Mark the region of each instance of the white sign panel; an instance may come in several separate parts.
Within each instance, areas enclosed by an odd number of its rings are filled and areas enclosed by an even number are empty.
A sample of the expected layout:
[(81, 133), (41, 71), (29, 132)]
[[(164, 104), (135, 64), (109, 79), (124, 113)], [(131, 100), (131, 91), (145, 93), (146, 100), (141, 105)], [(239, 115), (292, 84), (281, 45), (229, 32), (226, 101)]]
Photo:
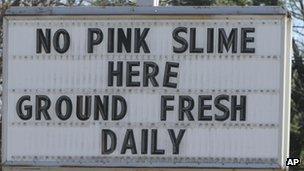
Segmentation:
[(5, 17), (4, 88), (4, 97), (3, 162), (8, 165), (42, 165), (140, 167), (206, 167), (279, 168), (284, 166), (288, 151), (288, 131), (290, 68), (289, 48), (290, 38), (290, 20), (284, 15), (216, 15), (212, 17), (204, 17), (204, 15), (179, 17), (175, 16), (110, 16), (24, 16), (9, 16)]

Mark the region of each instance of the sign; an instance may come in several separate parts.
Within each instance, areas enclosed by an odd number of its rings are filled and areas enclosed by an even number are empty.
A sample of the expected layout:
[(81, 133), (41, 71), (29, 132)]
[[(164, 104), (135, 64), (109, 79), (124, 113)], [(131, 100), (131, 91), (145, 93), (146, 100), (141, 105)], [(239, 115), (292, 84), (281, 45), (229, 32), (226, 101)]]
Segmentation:
[[(290, 20), (282, 9), (262, 7), (253, 12), (255, 8), (221, 8), (216, 14), (207, 9), (190, 7), (176, 8), (147, 8), (149, 15), (142, 15), (141, 8), (110, 8), (104, 9), (92, 8), (91, 13), (87, 7), (79, 14), (79, 8), (71, 8), (64, 13), (60, 12), (60, 8), (44, 9), (26, 8), (14, 8), (8, 11), (4, 23), (5, 36), (4, 65), (3, 162), (7, 165), (19, 165), (129, 167), (211, 167), (246, 168), (277, 168), (284, 167), (288, 151), (288, 133), (290, 81)], [(169, 12), (174, 9), (185, 16), (175, 15)]]

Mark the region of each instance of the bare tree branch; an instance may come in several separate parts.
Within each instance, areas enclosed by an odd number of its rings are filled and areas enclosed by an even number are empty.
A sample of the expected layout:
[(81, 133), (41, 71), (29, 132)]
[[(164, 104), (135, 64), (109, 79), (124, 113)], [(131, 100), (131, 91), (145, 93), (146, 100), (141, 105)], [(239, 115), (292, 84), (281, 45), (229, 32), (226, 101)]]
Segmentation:
[(302, 26), (294, 25), (293, 28), (304, 28), (304, 26)]
[(79, 6), (82, 5), (83, 1), (84, 0), (80, 0), (77, 5)]

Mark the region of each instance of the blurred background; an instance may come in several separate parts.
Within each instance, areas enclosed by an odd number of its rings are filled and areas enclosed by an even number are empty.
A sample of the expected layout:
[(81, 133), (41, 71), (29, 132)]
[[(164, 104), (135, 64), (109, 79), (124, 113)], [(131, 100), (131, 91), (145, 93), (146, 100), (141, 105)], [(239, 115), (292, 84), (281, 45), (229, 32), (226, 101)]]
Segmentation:
[[(159, 0), (159, 6), (280, 6), (289, 10), (293, 18), (293, 36), (292, 45), (293, 49), (292, 64), (292, 91), (291, 112), (290, 147), (290, 157), (297, 158), (301, 158), (301, 164), (298, 169), (300, 170), (304, 169), (304, 96), (304, 62), (303, 64), (304, 56), (304, 0), (287, 0), (283, 1), (279, 0)], [(5, 10), (13, 6), (38, 6), (42, 7), (57, 6), (67, 7), (74, 6), (137, 6), (137, 0), (1, 0), (0, 4), (1, 16), (0, 20), (1, 24), (0, 35), (0, 54), (2, 54), (2, 41), (3, 37), (2, 28), (2, 23)], [(0, 68), (0, 85), (2, 84), (2, 70)], [(2, 68), (2, 57), (0, 58), (0, 67)], [(2, 86), (0, 86), (0, 93), (2, 91)], [(0, 100), (0, 108), (2, 103)]]

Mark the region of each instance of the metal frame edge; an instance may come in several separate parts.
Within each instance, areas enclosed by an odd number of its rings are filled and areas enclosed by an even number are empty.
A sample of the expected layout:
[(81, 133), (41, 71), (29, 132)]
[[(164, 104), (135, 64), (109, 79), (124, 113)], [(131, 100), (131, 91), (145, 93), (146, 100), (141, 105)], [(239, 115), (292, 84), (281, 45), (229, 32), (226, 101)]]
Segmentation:
[(8, 26), (9, 22), (7, 18), (5, 17), (4, 16), (3, 27), (3, 72), (3, 91), (2, 96), (3, 106), (1, 111), (2, 113), (2, 125), (1, 123), (2, 129), (2, 135), (1, 139), (2, 143), (1, 148), (1, 161), (4, 166), (7, 162), (7, 123), (8, 119), (7, 115), (8, 99), (7, 101), (8, 95), (7, 81), (8, 77)]
[(169, 7), (12, 7), (5, 12), (5, 16), (29, 16), (61, 15), (289, 15), (286, 9), (282, 7), (274, 6), (251, 6), (245, 7), (233, 6), (229, 7), (217, 6), (182, 6), (173, 6)]

